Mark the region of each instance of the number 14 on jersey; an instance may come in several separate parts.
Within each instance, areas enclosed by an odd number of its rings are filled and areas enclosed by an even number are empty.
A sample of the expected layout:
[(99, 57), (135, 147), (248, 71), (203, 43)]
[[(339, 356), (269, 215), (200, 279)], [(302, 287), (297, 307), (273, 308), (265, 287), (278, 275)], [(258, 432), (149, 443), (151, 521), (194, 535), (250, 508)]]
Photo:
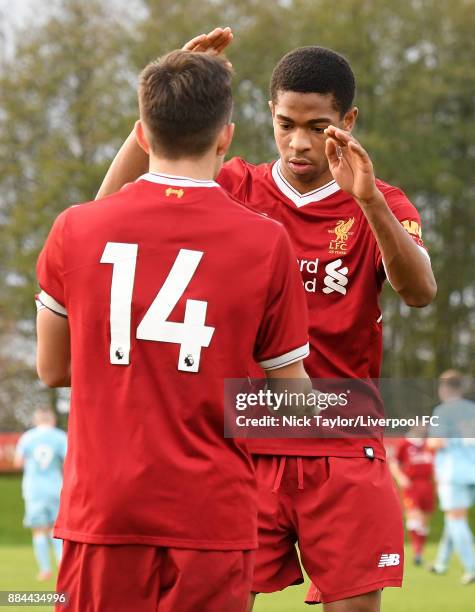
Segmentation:
[[(179, 344), (180, 348), (177, 370), (189, 372), (198, 372), (201, 358), (201, 349), (210, 345), (215, 328), (205, 325), (208, 302), (200, 300), (186, 299), (184, 322), (167, 321), (169, 316), (179, 301), (194, 275), (203, 256), (203, 252), (181, 249), (165, 281), (136, 330), (136, 339)], [(138, 244), (109, 242), (105, 246), (100, 262), (113, 265), (110, 310), (110, 363), (116, 365), (128, 365), (130, 361), (131, 337), (131, 308), (138, 252)]]

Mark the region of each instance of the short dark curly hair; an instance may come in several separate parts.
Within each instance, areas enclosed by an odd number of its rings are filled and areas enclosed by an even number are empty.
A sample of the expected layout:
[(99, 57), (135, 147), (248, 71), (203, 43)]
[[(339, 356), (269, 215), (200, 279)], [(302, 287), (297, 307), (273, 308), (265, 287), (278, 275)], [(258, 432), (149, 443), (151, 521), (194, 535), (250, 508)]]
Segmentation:
[(315, 46), (307, 46), (298, 48), (286, 54), (275, 67), (272, 74), (270, 86), (271, 99), (275, 104), (279, 92), (290, 91), (304, 93), (332, 94), (335, 108), (342, 116), (352, 107), (356, 87), (354, 74), (347, 60), (342, 56), (331, 49)]

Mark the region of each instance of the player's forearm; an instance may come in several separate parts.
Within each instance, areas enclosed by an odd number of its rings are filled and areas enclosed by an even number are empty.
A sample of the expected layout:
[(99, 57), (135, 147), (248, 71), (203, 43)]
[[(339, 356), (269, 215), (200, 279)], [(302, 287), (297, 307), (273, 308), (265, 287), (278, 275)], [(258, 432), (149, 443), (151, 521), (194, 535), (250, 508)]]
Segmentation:
[(69, 364), (63, 367), (51, 366), (46, 365), (44, 361), (37, 360), (37, 372), (40, 379), (45, 385), (51, 388), (70, 387), (71, 385), (71, 376)]
[(13, 462), (13, 466), (18, 469), (22, 469), (24, 464), (23, 457), (19, 455), (15, 455)]
[(433, 451), (437, 451), (445, 447), (445, 441), (441, 438), (431, 438), (429, 437), (426, 442), (427, 447), (431, 450)]
[(301, 360), (290, 365), (273, 370), (266, 371), (268, 389), (273, 393), (283, 398), (287, 396), (293, 399), (282, 405), (290, 414), (303, 415), (307, 413), (308, 407), (304, 398), (313, 392), (312, 382), (304, 368), (303, 361)]
[(149, 157), (141, 148), (137, 142), (134, 131), (132, 131), (120, 149), (110, 166), (95, 199), (101, 198), (116, 192), (121, 189), (124, 184), (135, 180), (149, 169)]
[(387, 276), (392, 286), (408, 306), (421, 307), (428, 305), (435, 297), (437, 288), (429, 259), (414, 242), (390, 210), (381, 192), (377, 191), (373, 198), (360, 204), (374, 234), (381, 252)]
[(403, 487), (407, 486), (408, 482), (407, 476), (403, 473), (396, 461), (392, 460), (389, 463), (390, 472), (400, 487)]

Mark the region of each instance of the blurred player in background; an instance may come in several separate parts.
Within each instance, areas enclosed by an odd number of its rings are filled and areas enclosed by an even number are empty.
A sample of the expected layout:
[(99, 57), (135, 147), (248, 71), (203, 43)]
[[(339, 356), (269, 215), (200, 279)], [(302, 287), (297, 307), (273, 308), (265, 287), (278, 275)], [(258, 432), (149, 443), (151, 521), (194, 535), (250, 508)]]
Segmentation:
[(101, 201), (69, 208), (57, 218), (38, 261), (39, 299), (47, 308), (38, 312), (38, 372), (49, 385), (67, 384), (72, 371), (71, 387), (70, 440), (61, 505), (55, 533), (66, 540), (57, 589), (68, 593), (74, 610), (162, 612), (244, 612), (248, 606), (257, 536), (257, 493), (253, 463), (242, 441), (224, 437), (223, 388), (225, 378), (246, 378), (250, 361), (255, 358), (270, 378), (299, 378), (311, 390), (301, 360), (308, 355), (308, 323), (305, 296), (288, 235), (280, 224), (253, 212), (231, 197), (214, 181), (233, 136), (231, 75), (224, 59), (178, 50), (144, 68), (139, 85), (140, 120), (136, 124), (136, 137), (151, 161), (147, 173), (118, 193)]
[[(296, 250), (307, 296), (310, 320), (310, 354), (304, 365), (313, 378), (379, 378), (382, 352), (382, 330), (379, 294), (386, 277), (407, 305), (421, 307), (432, 301), (436, 288), (429, 258), (421, 239), (420, 215), (401, 190), (375, 179), (370, 157), (351, 135), (359, 110), (353, 105), (355, 79), (347, 60), (329, 49), (308, 46), (289, 53), (277, 65), (272, 75), (269, 102), (280, 160), (255, 166), (237, 157), (225, 163), (217, 180), (230, 194), (245, 201), (247, 205), (281, 222), (287, 228)], [(259, 485), (259, 542), (253, 588), (254, 592), (273, 592), (304, 580), (295, 544), (298, 539), (302, 564), (318, 588), (311, 593), (311, 601), (326, 603), (325, 610), (360, 612), (380, 610), (380, 588), (402, 585), (403, 531), (399, 499), (385, 460), (385, 452), (381, 439), (306, 439), (250, 440), (248, 446), (255, 458)], [(113, 193), (142, 173), (149, 163), (132, 132), (117, 155), (104, 180), (98, 196)], [(185, 49), (219, 54), (232, 40), (231, 28), (217, 29), (207, 35), (198, 36), (185, 45)], [(369, 390), (368, 405), (377, 408), (378, 395), (375, 389)]]
[(436, 575), (446, 572), (450, 557), (453, 551), (457, 553), (464, 568), (464, 573), (461, 579), (462, 584), (469, 584), (475, 582), (475, 557), (473, 543), (473, 536), (468, 520), (468, 511), (475, 503), (475, 403), (464, 398), (464, 376), (456, 370), (448, 370), (441, 374), (439, 384), (439, 396), (442, 403), (435, 408), (433, 415), (439, 418), (438, 426), (431, 427), (428, 445), (436, 452), (435, 463), (435, 473), (440, 506), (444, 513), (444, 532), (439, 546), (436, 560), (431, 569)]
[(406, 526), (410, 541), (415, 565), (421, 565), (423, 561), (423, 551), (428, 534), (431, 515), (434, 511), (435, 499), (433, 476), (433, 454), (428, 448), (426, 442), (427, 431), (423, 428), (412, 428), (407, 437), (401, 440), (394, 454), (390, 459), (390, 465), (391, 471), (401, 489), (406, 521)]
[(52, 537), (52, 529), (58, 513), (63, 476), (63, 462), (65, 458), (67, 445), (67, 437), (64, 431), (56, 427), (56, 419), (53, 411), (48, 408), (41, 407), (35, 410), (33, 417), (35, 427), (29, 430), (22, 435), (16, 448), (15, 465), (23, 468), (22, 494), (25, 502), (25, 512), (24, 525), (32, 529), (34, 553), (39, 567), (38, 580), (49, 580), (52, 576), (52, 569), (50, 555), (50, 544), (53, 548), (58, 566), (61, 559), (62, 541)]

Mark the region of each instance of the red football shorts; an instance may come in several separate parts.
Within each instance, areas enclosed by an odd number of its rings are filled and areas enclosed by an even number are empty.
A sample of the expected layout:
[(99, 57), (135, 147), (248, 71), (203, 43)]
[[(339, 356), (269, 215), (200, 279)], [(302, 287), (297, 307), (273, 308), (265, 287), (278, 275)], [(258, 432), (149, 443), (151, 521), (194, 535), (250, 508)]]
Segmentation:
[(318, 589), (318, 600), (313, 598), (312, 603), (337, 601), (390, 586), (401, 586), (403, 573), (403, 525), (400, 501), (386, 463), (378, 459), (326, 457), (280, 457), (263, 455), (254, 457), (259, 489), (259, 548), (256, 554), (253, 588), (254, 592), (273, 592), (304, 581), (295, 543), (298, 541), (302, 565)]
[(406, 511), (417, 509), (427, 513), (433, 513), (435, 506), (435, 492), (432, 480), (420, 479), (412, 480), (411, 485), (402, 491), (403, 504)]
[(70, 604), (56, 607), (56, 611), (81, 612), (194, 612), (201, 610), (212, 612), (246, 612), (248, 608), (255, 551), (210, 551), (169, 548), (141, 545), (96, 545), (65, 541), (56, 590), (67, 593)]

